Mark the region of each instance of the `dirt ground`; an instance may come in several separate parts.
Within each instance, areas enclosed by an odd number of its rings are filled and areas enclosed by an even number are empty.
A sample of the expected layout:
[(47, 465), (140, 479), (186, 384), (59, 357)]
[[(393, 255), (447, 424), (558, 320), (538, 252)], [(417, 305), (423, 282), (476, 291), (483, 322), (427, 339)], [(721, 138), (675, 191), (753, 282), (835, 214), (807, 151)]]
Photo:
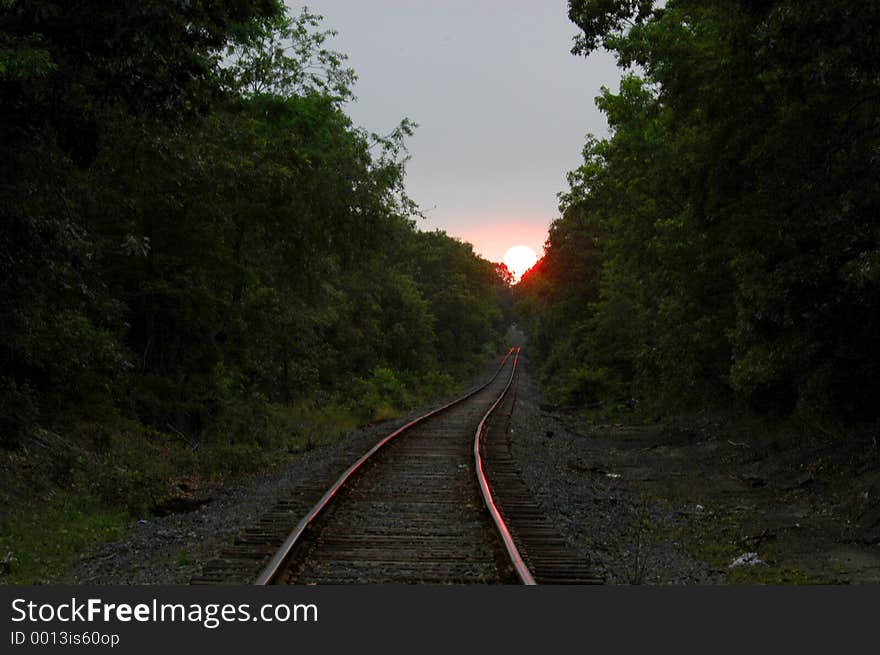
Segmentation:
[[(675, 584), (710, 583), (795, 583), (856, 584), (880, 582), (880, 452), (875, 434), (841, 436), (773, 429), (749, 417), (709, 413), (684, 416), (660, 425), (593, 424), (574, 412), (554, 411), (541, 404), (540, 393), (528, 377), (527, 359), (512, 423), (525, 474), (568, 533), (570, 539), (584, 549), (610, 582)], [(731, 566), (738, 557), (753, 563)]]

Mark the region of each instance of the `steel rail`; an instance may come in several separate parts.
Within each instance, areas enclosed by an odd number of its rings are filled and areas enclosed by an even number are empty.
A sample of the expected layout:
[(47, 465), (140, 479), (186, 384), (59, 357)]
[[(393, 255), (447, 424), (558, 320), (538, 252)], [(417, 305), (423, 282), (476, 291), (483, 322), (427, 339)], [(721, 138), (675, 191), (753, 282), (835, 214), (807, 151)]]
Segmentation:
[(290, 554), (309, 526), (329, 504), (339, 491), (373, 455), (394, 439), (411, 428), (436, 415), (470, 398), (493, 383), (504, 368), (515, 348), (510, 348), (494, 375), (484, 384), (455, 399), (444, 405), (414, 419), (382, 439), (346, 470), (325, 493), (322, 497), (298, 523), (255, 580), (254, 585), (264, 586), (272, 583), (275, 578), (282, 569)]
[(511, 535), (509, 530), (494, 501), (490, 486), (486, 477), (480, 450), (482, 437), (490, 417), (503, 400), (511, 388), (516, 371), (521, 348), (517, 348), (509, 380), (502, 392), (483, 417), (476, 431), (474, 441), (474, 448), (475, 470), (485, 504), (501, 537), (508, 555), (521, 582), (525, 585), (537, 585), (534, 577), (525, 563)]

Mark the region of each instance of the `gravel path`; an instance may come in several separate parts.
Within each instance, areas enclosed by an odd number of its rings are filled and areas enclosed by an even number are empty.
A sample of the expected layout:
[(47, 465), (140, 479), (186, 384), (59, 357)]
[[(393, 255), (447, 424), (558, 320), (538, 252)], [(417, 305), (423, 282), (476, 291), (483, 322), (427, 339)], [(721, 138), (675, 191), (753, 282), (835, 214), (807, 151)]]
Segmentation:
[(688, 522), (702, 520), (702, 508), (644, 498), (625, 488), (613, 472), (604, 470), (596, 458), (596, 451), (602, 446), (589, 436), (567, 428), (561, 418), (542, 410), (540, 392), (529, 376), (528, 357), (523, 352), (517, 392), (517, 399), (510, 423), (512, 450), (527, 484), (540, 499), (550, 518), (582, 555), (590, 559), (597, 573), (613, 584), (707, 584), (723, 582), (725, 578), (688, 554), (684, 536)]

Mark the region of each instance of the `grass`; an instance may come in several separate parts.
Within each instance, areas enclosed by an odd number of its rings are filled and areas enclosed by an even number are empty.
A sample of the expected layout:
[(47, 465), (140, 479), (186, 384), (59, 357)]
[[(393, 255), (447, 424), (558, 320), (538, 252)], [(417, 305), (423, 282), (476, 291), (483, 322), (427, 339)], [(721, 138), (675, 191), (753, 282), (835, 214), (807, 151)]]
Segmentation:
[[(723, 572), (729, 583), (747, 585), (807, 585), (826, 584), (827, 581), (794, 568), (785, 566), (770, 559), (767, 563), (729, 568), (730, 563), (737, 557), (743, 554), (743, 549), (719, 535), (703, 534), (698, 542), (692, 543), (690, 549), (692, 554), (719, 571)], [(767, 557), (773, 553), (758, 553), (762, 558)]]
[(401, 412), (392, 406), (387, 404), (382, 404), (376, 408), (373, 414), (373, 421), (378, 422), (394, 419), (400, 416)]
[(10, 584), (37, 584), (55, 582), (69, 582), (68, 573), (84, 551), (99, 544), (120, 539), (131, 521), (127, 511), (109, 509), (92, 500), (70, 492), (60, 492), (43, 502), (14, 508), (4, 516), (0, 525), (0, 560), (10, 554), (10, 559), (0, 577), (0, 581)]
[(331, 443), (347, 433), (357, 429), (363, 422), (358, 418), (353, 410), (338, 402), (329, 402), (320, 405), (312, 402), (300, 404), (290, 409), (291, 422), (296, 426), (296, 434), (292, 441), (288, 440), (288, 450), (294, 451), (309, 449), (314, 446), (325, 443)]

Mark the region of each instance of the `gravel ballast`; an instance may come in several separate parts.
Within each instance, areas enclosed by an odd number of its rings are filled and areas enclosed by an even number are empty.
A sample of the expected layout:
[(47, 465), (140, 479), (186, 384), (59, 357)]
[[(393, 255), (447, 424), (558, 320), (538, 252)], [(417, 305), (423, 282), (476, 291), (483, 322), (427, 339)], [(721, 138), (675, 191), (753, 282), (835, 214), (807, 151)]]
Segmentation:
[(596, 573), (612, 584), (702, 584), (722, 582), (724, 578), (705, 563), (692, 557), (679, 537), (688, 521), (701, 520), (699, 508), (643, 498), (617, 483), (616, 473), (604, 470), (595, 457), (596, 444), (589, 436), (570, 430), (553, 414), (542, 410), (541, 393), (529, 375), (528, 357), (524, 353), (521, 358), (516, 401), (510, 422), (512, 451), (527, 484), (541, 501), (553, 523), (592, 565)]

